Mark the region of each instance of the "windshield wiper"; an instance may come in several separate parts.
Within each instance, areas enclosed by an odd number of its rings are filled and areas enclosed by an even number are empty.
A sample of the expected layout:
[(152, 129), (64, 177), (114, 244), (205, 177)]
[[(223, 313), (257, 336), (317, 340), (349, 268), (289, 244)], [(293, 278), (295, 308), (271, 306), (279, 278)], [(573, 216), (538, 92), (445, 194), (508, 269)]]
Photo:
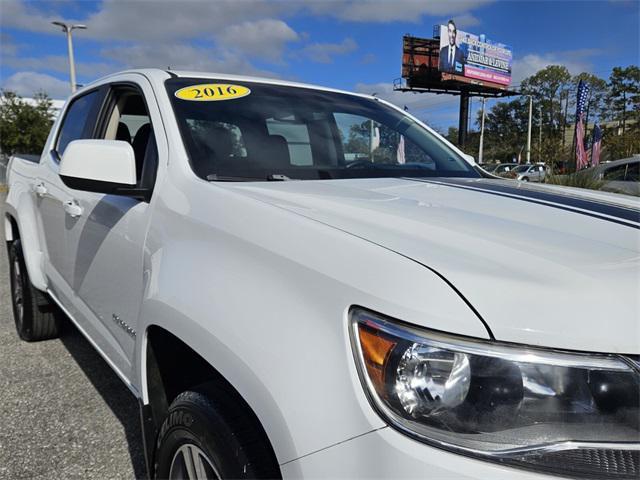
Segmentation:
[(271, 174), (267, 176), (267, 180), (270, 181), (287, 181), (292, 180), (291, 178), (283, 174)]
[(234, 176), (214, 174), (210, 174), (205, 177), (209, 181), (234, 182), (264, 181), (285, 181), (292, 180), (288, 176), (281, 174), (270, 174), (265, 177), (256, 177)]

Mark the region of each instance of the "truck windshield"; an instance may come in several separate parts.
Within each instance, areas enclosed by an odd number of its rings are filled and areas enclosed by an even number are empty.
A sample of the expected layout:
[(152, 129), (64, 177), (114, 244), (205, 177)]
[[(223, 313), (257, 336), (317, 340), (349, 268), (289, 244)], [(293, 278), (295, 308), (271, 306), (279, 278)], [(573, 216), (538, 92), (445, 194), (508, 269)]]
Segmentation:
[(166, 86), (193, 170), (202, 178), (214, 181), (246, 181), (299, 179), (303, 180), (378, 177), (479, 177), (478, 173), (463, 158), (435, 136), (404, 114), (375, 100), (348, 94), (321, 91), (307, 88), (212, 79), (175, 78), (166, 81)]

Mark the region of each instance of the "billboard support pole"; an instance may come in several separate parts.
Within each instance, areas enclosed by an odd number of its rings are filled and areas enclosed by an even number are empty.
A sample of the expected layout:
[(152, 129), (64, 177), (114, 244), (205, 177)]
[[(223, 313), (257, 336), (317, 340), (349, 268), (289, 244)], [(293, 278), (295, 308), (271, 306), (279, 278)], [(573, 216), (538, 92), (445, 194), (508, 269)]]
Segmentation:
[(459, 122), (458, 135), (458, 146), (463, 147), (466, 142), (468, 127), (468, 122), (469, 100), (470, 97), (468, 92), (464, 90), (461, 91), (460, 100)]
[(485, 108), (486, 98), (482, 96), (481, 124), (480, 137), (479, 143), (478, 162), (479, 164), (483, 162), (483, 146), (484, 134), (485, 112)]

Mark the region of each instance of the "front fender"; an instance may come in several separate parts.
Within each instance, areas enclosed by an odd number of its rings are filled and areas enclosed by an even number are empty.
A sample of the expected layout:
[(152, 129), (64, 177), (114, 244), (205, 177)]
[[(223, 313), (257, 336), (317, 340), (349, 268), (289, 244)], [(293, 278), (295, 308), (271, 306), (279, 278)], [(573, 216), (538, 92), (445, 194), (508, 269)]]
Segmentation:
[[(43, 251), (39, 242), (39, 237), (37, 227), (37, 210), (33, 200), (32, 193), (26, 183), (16, 182), (11, 185), (7, 197), (5, 207), (5, 214), (11, 217), (17, 224), (28, 274), (32, 284), (38, 290), (45, 291), (47, 287), (47, 281), (43, 269)], [(5, 234), (7, 239), (13, 239), (13, 233), (9, 232), (11, 225), (7, 217), (5, 219)]]
[[(411, 260), (382, 247), (307, 218), (203, 182), (180, 187), (164, 186), (147, 237), (145, 260), (146, 289), (137, 330), (144, 333), (150, 325), (158, 325), (181, 339), (227, 379), (255, 412), (270, 439), (280, 463), (284, 463), (370, 431), (385, 425), (371, 408), (360, 383), (353, 359), (348, 328), (348, 313), (351, 306), (360, 305), (412, 323), (446, 331), (487, 338), (487, 330), (454, 290), (433, 272)], [(146, 390), (144, 337), (138, 340), (136, 366), (145, 404), (149, 401)]]

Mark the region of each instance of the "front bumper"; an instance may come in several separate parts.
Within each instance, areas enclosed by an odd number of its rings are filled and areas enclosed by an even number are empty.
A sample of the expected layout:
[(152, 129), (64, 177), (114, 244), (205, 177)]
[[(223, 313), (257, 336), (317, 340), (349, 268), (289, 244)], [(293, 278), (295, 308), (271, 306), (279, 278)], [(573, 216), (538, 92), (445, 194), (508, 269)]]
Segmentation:
[(283, 478), (410, 478), (496, 480), (541, 480), (555, 478), (550, 476), (479, 460), (437, 449), (416, 441), (388, 427), (384, 427), (281, 465)]

